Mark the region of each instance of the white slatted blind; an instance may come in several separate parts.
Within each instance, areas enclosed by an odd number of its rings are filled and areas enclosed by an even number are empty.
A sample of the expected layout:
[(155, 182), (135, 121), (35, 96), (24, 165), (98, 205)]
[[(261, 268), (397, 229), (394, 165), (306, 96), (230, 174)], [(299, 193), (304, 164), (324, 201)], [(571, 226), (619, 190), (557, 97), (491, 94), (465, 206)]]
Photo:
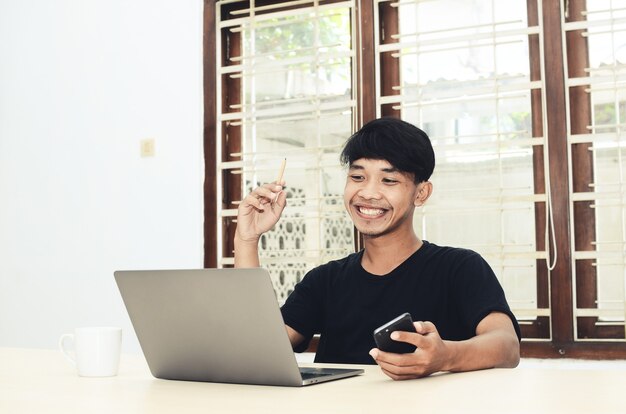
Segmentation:
[[(544, 136), (533, 136), (532, 123), (543, 124), (543, 116), (532, 118), (531, 93), (537, 90), (543, 98), (543, 81), (531, 79), (530, 68), (529, 37), (542, 35), (541, 25), (528, 25), (526, 0), (497, 1), (493, 0), (376, 0), (376, 11), (392, 8), (398, 9), (399, 27), (396, 32), (386, 27), (376, 33), (376, 52), (378, 68), (377, 103), (380, 112), (385, 107), (400, 111), (401, 118), (419, 126), (429, 134), (435, 148), (437, 163), (433, 177), (434, 194), (423, 209), (416, 214), (415, 227), (423, 238), (438, 244), (470, 248), (482, 254), (493, 268), (501, 282), (516, 316), (521, 319), (550, 315), (547, 307), (539, 308), (537, 301), (537, 263), (545, 263), (546, 252), (537, 250), (535, 220), (536, 214), (545, 214), (546, 193), (535, 191), (534, 174), (544, 168), (533, 160), (533, 151), (544, 152)], [(385, 72), (380, 72), (381, 64), (391, 57), (400, 66), (400, 82), (389, 90), (381, 90)], [(383, 18), (379, 12), (376, 16), (379, 25)], [(542, 73), (536, 79), (545, 79)]]
[[(626, 0), (587, 1), (586, 9), (572, 20), (579, 20), (563, 24), (564, 32), (583, 37), (587, 42), (589, 61), (583, 76), (569, 75), (567, 80), (568, 92), (574, 87), (583, 86), (590, 102), (592, 118), (585, 131), (567, 132), (570, 147), (588, 143), (593, 155), (593, 181), (585, 191), (570, 191), (573, 206), (590, 209), (595, 213), (595, 251), (575, 251), (573, 255), (574, 264), (591, 259), (596, 270), (597, 301), (591, 307), (575, 304), (574, 318), (583, 317), (599, 317), (597, 324), (624, 324), (626, 312), (626, 96)], [(570, 120), (578, 115), (568, 98), (568, 113)], [(576, 337), (581, 340), (596, 338), (585, 338), (579, 332)], [(570, 158), (572, 172), (577, 167)], [(583, 225), (575, 222), (574, 227)]]
[[(217, 1), (218, 30), (217, 44), (226, 46), (216, 55), (225, 57), (217, 66), (218, 85), (239, 81), (240, 102), (226, 107), (218, 100), (218, 137), (228, 133), (229, 128), (239, 128), (242, 141), (242, 153), (226, 154), (218, 147), (218, 176), (241, 174), (244, 195), (261, 183), (274, 181), (282, 159), (287, 158), (286, 178), (288, 205), (275, 229), (264, 235), (261, 241), (261, 261), (270, 270), (280, 302), (284, 299), (309, 268), (353, 252), (353, 227), (343, 207), (342, 195), (345, 175), (339, 164), (339, 153), (345, 140), (352, 134), (356, 102), (354, 98), (353, 77), (355, 61), (352, 27), (354, 2), (294, 1), (268, 5), (256, 5), (254, 1)], [(236, 216), (236, 203), (218, 211), (221, 229), (222, 221)], [(233, 264), (232, 251), (219, 259), (219, 266)], [(225, 190), (219, 188), (218, 201)], [(233, 55), (232, 50), (241, 50), (240, 54)], [(221, 257), (222, 246), (217, 247)]]

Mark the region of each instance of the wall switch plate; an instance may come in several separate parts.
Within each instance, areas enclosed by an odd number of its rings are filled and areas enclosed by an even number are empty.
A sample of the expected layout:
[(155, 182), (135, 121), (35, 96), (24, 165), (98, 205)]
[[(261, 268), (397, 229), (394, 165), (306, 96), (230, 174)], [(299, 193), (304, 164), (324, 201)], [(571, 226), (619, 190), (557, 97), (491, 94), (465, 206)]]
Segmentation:
[(143, 157), (154, 157), (155, 155), (155, 141), (152, 137), (148, 139), (144, 139), (140, 140), (140, 156)]

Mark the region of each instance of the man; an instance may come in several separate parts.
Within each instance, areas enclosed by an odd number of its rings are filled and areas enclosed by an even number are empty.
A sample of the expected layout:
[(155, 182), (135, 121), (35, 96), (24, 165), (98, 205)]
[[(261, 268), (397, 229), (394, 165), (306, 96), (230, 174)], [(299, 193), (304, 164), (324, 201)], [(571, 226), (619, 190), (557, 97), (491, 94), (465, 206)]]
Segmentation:
[[(313, 334), (321, 333), (315, 362), (352, 363), (377, 363), (389, 377), (399, 380), (423, 377), (439, 371), (465, 371), (496, 367), (515, 367), (519, 362), (519, 327), (505, 299), (502, 289), (491, 268), (477, 253), (463, 249), (439, 246), (419, 239), (413, 228), (413, 210), (426, 202), (434, 189), (430, 179), (435, 163), (434, 152), (428, 136), (415, 126), (397, 119), (383, 118), (369, 122), (346, 142), (341, 155), (342, 164), (349, 166), (343, 198), (345, 206), (356, 228), (363, 236), (363, 250), (311, 270), (296, 287), (281, 309), (290, 341), (296, 351), (305, 350)], [(286, 195), (282, 190), (285, 182), (275, 182), (256, 188), (239, 205), (235, 239), (235, 267), (259, 267), (258, 244), (260, 236), (274, 226), (286, 205)], [(415, 353), (393, 354), (376, 349), (372, 335), (374, 329), (404, 312), (412, 314), (417, 333), (394, 332), (391, 339), (416, 345)]]

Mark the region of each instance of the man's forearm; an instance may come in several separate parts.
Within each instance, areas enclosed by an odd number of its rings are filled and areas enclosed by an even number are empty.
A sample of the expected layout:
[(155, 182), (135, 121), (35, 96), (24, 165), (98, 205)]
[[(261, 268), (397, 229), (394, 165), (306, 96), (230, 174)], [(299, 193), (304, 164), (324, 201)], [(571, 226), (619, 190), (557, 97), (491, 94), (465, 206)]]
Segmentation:
[(305, 337), (301, 334), (289, 326), (285, 325), (291, 345), (294, 348), (304, 341)]
[(247, 268), (260, 267), (260, 263), (258, 251), (258, 242), (243, 241), (239, 240), (237, 236), (235, 236), (234, 241), (235, 252), (234, 253), (234, 266), (237, 268)]
[(464, 341), (444, 341), (451, 351), (451, 356), (444, 370), (455, 372), (467, 371), (490, 368), (512, 368), (517, 366), (519, 362), (519, 342), (516, 336), (511, 336), (509, 332), (496, 330), (472, 338)]

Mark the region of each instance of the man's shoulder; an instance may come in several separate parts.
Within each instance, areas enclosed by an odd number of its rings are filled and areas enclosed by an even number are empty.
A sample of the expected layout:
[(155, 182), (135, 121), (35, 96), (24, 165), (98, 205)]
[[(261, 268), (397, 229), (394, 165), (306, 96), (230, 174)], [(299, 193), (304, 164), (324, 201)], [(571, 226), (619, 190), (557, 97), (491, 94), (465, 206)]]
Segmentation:
[(343, 270), (358, 265), (360, 262), (360, 258), (362, 255), (362, 250), (348, 255), (342, 258), (332, 260), (316, 267), (312, 271), (329, 272), (334, 272)]
[(338, 259), (319, 265), (308, 271), (300, 283), (298, 283), (301, 289), (328, 289), (340, 282), (350, 279), (350, 275), (355, 273), (356, 265), (360, 263), (358, 259), (358, 253), (354, 253), (345, 257)]
[(327, 262), (312, 269), (307, 273), (307, 277), (311, 279), (327, 278), (334, 279), (340, 275), (349, 273), (354, 271), (356, 266), (360, 265), (361, 252), (356, 252), (344, 257)]
[(493, 274), (493, 270), (486, 260), (476, 251), (466, 248), (443, 246), (438, 246), (431, 243), (429, 246), (432, 250), (428, 259), (430, 267), (437, 269), (437, 274), (442, 275), (447, 274), (453, 279), (461, 278), (462, 279), (475, 280), (478, 274), (490, 278)]
[(440, 246), (436, 244), (426, 241), (424, 241), (425, 247), (426, 247), (425, 252), (427, 256), (449, 260), (461, 260), (475, 258), (481, 258), (480, 254), (473, 250), (467, 248), (447, 246)]

